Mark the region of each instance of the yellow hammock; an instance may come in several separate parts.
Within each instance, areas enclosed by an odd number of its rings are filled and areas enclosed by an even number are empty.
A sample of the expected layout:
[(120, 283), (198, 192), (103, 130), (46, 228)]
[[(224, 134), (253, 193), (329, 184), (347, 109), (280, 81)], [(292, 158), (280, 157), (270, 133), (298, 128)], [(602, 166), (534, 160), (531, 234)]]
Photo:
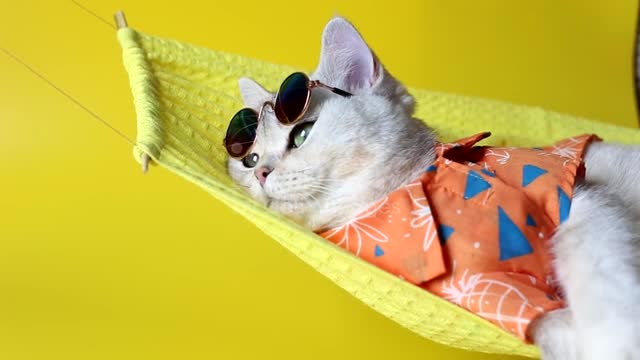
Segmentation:
[[(239, 213), (308, 264), (369, 306), (417, 334), (442, 344), (474, 351), (539, 357), (538, 348), (525, 344), (510, 334), (471, 313), (404, 281), (365, 262), (300, 226), (252, 201), (228, 176), (226, 170), (226, 154), (222, 141), (230, 118), (242, 105), (237, 86), (238, 77), (247, 76), (274, 90), (285, 76), (298, 69), (198, 47), (149, 35), (124, 27), (118, 30), (118, 39), (122, 47), (124, 64), (128, 73), (137, 116), (137, 139), (134, 151), (135, 158), (145, 167), (149, 160), (195, 183)], [(640, 130), (623, 128), (525, 106), (519, 106), (493, 101), (415, 89), (410, 89), (418, 103), (416, 116), (435, 128), (443, 139), (450, 140), (487, 130), (494, 134), (488, 142), (493, 145), (536, 146), (581, 133), (594, 132), (609, 141), (640, 144)]]

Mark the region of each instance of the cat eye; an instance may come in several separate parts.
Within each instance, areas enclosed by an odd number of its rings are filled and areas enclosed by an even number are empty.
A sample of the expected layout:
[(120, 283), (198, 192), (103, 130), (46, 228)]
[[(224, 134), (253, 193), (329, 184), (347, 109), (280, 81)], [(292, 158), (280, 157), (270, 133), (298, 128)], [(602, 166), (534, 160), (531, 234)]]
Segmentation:
[(290, 141), (289, 148), (297, 148), (301, 146), (306, 140), (315, 122), (307, 122), (297, 125), (290, 133)]
[(244, 157), (242, 160), (243, 165), (248, 168), (252, 168), (256, 166), (258, 162), (259, 158), (259, 155), (255, 153), (251, 153)]
[(224, 145), (230, 157), (238, 159), (244, 158), (250, 151), (256, 139), (256, 130), (264, 109), (268, 105), (272, 107), (279, 122), (285, 125), (293, 125), (303, 117), (309, 105), (311, 93), (314, 88), (325, 88), (338, 95), (349, 98), (352, 94), (346, 91), (326, 85), (316, 80), (310, 80), (306, 74), (297, 72), (288, 76), (281, 85), (276, 95), (274, 103), (268, 102), (264, 103), (259, 112), (249, 108), (243, 108), (232, 117), (224, 139)]

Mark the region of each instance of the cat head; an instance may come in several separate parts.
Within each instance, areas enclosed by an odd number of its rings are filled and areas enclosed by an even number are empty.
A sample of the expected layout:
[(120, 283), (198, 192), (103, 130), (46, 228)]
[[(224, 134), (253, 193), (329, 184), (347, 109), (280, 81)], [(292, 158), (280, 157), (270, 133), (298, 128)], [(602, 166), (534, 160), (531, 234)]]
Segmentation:
[(389, 74), (355, 28), (343, 18), (334, 18), (325, 26), (319, 65), (309, 78), (352, 93), (352, 97), (342, 97), (322, 88), (315, 88), (312, 93), (309, 106), (303, 118), (294, 125), (282, 125), (269, 106), (263, 107), (266, 102), (273, 101), (275, 95), (250, 79), (244, 78), (239, 80), (240, 90), (245, 106), (263, 112), (257, 130), (257, 137), (250, 154), (242, 160), (229, 159), (229, 172), (232, 178), (256, 200), (314, 230), (318, 230), (340, 225), (390, 191), (415, 177), (415, 168), (423, 168), (424, 158), (432, 158), (433, 136), (427, 127), (412, 117), (415, 102), (403, 85)]

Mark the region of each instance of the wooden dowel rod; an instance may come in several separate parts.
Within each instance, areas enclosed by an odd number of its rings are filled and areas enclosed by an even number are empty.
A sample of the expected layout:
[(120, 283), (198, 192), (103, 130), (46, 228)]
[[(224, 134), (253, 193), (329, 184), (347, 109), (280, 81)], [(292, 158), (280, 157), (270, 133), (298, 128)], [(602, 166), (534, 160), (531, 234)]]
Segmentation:
[(114, 15), (116, 25), (118, 29), (124, 28), (128, 27), (128, 26), (125, 15), (123, 11), (119, 10)]

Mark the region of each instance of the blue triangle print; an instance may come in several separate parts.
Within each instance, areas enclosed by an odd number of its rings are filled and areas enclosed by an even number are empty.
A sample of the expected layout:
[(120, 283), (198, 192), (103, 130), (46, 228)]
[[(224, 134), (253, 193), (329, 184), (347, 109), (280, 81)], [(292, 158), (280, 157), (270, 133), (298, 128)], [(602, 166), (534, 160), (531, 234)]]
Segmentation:
[(499, 235), (500, 257), (500, 261), (505, 261), (517, 257), (531, 254), (533, 250), (529, 242), (523, 233), (508, 216), (501, 207), (498, 207), (499, 223)]
[(439, 226), (440, 240), (441, 245), (445, 245), (448, 239), (452, 234), (454, 232), (454, 228), (449, 226), (440, 224)]
[(468, 174), (467, 179), (464, 195), (464, 199), (467, 200), (474, 197), (480, 193), (490, 188), (491, 188), (491, 184), (484, 180), (480, 174), (473, 170), (470, 170)]
[(525, 187), (542, 175), (546, 174), (548, 170), (545, 170), (539, 167), (532, 165), (528, 164), (523, 166), (522, 186)]
[(380, 246), (376, 245), (375, 248), (374, 253), (375, 257), (383, 256), (384, 255), (384, 251), (383, 250)]
[(571, 205), (571, 200), (567, 194), (558, 186), (557, 190), (558, 190), (559, 215), (560, 224), (567, 220), (569, 216)]
[(534, 227), (538, 226), (537, 225), (535, 221), (531, 215), (529, 214), (528, 213), (526, 221), (526, 225)]

